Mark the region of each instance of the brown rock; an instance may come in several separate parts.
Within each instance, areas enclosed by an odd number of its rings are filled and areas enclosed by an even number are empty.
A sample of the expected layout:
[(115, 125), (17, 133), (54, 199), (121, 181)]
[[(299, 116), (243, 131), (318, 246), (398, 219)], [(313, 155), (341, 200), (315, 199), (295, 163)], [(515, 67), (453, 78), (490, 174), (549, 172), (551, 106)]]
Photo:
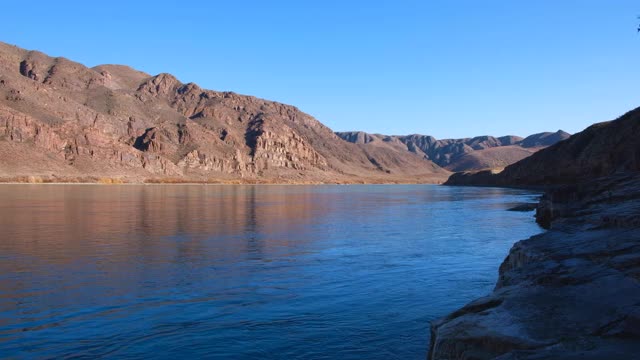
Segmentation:
[(373, 148), (390, 147), (400, 153), (409, 152), (417, 154), (432, 161), (438, 165), (451, 171), (473, 171), (488, 169), (501, 169), (522, 159), (545, 147), (567, 138), (570, 135), (564, 132), (534, 134), (524, 139), (516, 136), (505, 136), (497, 138), (490, 136), (482, 136), (471, 138), (437, 140), (430, 136), (418, 135), (392, 136), (359, 132), (340, 132), (336, 133), (341, 138), (369, 149)]
[[(442, 182), (449, 174), (421, 155), (408, 152), (399, 153), (390, 148), (369, 150), (344, 141), (315, 119), (292, 106), (228, 92), (220, 92), (203, 89), (192, 83), (184, 84), (170, 74), (149, 75), (120, 65), (102, 65), (92, 69), (63, 58), (52, 58), (36, 51), (27, 51), (0, 42), (0, 77), (4, 82), (0, 92), (0, 143), (15, 143), (21, 146), (3, 146), (3, 156), (0, 160), (0, 179), (26, 178), (35, 173), (51, 178), (96, 177), (115, 177), (129, 181), (159, 181), (171, 175), (171, 181), (228, 181), (240, 179), (244, 181), (284, 182)], [(8, 159), (34, 155), (27, 147), (35, 148), (49, 156), (19, 166)], [(22, 155), (11, 153), (22, 150)]]

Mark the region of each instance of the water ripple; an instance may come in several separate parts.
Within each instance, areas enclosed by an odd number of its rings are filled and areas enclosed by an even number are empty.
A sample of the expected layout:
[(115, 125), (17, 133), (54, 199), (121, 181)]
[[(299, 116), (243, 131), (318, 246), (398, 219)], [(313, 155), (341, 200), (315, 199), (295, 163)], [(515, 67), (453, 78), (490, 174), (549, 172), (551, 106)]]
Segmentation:
[(0, 185), (0, 228), (4, 229), (0, 245), (0, 354), (7, 358), (120, 359), (166, 358), (255, 359), (423, 359), (427, 350), (430, 321), (492, 290), (499, 265), (512, 243), (541, 231), (528, 213), (503, 211), (513, 203), (530, 201), (534, 194), (517, 190), (407, 186), (43, 186)]

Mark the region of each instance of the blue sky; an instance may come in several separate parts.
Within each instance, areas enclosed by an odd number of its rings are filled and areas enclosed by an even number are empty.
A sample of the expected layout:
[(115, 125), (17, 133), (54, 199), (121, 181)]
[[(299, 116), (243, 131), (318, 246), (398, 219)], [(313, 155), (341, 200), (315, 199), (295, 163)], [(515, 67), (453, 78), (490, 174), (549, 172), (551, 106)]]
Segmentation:
[(4, 18), (0, 27), (0, 41), (74, 60), (90, 66), (106, 63), (126, 64), (152, 74), (170, 72), (184, 82), (195, 82), (205, 88), (234, 91), (295, 105), (337, 131), (358, 130), (388, 134), (426, 133), (440, 138), (514, 134), (522, 136), (541, 131), (579, 131), (594, 122), (609, 120), (639, 105), (638, 86), (640, 78), (640, 36), (636, 32), (640, 2), (623, 0), (525, 0), (352, 1), (272, 1), (265, 1), (161, 1), (109, 1), (9, 2), (2, 4)]

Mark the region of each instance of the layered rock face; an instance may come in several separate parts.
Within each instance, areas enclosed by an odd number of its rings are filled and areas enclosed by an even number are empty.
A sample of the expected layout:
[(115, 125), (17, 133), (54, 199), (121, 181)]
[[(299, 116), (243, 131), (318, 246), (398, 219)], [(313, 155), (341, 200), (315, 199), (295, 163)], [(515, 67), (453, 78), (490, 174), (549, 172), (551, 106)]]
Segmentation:
[(569, 137), (568, 133), (561, 130), (554, 133), (547, 132), (536, 134), (523, 138), (516, 136), (504, 136), (500, 137), (486, 136), (480, 136), (472, 138), (438, 140), (431, 136), (420, 135), (392, 136), (359, 132), (341, 132), (335, 133), (345, 140), (360, 145), (363, 149), (384, 148), (391, 148), (399, 152), (410, 152), (422, 156), (451, 171), (463, 171), (487, 169), (501, 169), (531, 155), (542, 148), (552, 145)]
[(432, 323), (430, 359), (631, 359), (640, 353), (640, 177), (637, 173), (629, 176), (624, 174), (579, 184), (557, 188), (546, 194), (537, 209), (538, 220), (551, 229), (547, 232), (516, 243), (500, 267), (498, 283), (492, 294), (469, 304), (448, 316)]
[(369, 152), (339, 138), (326, 126), (292, 106), (248, 96), (202, 89), (194, 83), (183, 84), (170, 74), (149, 75), (124, 66), (106, 65), (90, 68), (63, 58), (53, 58), (36, 51), (28, 51), (0, 42), (0, 181), (20, 180), (34, 175), (48, 181), (92, 181), (106, 176), (135, 182), (144, 181), (353, 182), (441, 182), (450, 174), (422, 156), (408, 153), (404, 154), (385, 149)]
[(446, 183), (450, 185), (528, 186), (543, 186), (574, 183), (586, 180), (610, 175), (621, 172), (640, 172), (640, 108), (630, 111), (616, 120), (595, 124), (568, 139), (540, 151), (531, 156), (509, 166), (498, 174), (492, 174), (488, 172), (470, 173), (455, 173)]

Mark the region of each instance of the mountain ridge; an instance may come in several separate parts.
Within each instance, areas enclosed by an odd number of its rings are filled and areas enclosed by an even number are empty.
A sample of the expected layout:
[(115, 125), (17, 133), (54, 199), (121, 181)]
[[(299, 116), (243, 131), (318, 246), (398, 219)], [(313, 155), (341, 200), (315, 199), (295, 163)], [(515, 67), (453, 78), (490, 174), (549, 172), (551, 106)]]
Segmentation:
[(634, 172), (640, 170), (640, 141), (636, 136), (640, 131), (640, 108), (636, 108), (622, 115), (614, 120), (596, 123), (564, 140), (544, 149), (529, 157), (508, 166), (501, 172), (495, 173), (486, 171), (474, 172), (459, 172), (452, 175), (445, 184), (458, 185), (511, 186), (532, 187), (566, 185), (580, 182), (584, 180), (610, 176), (618, 172)]
[(391, 135), (375, 134), (359, 131), (335, 132), (338, 136), (345, 140), (364, 147), (370, 147), (374, 144), (379, 145), (383, 143), (392, 144), (397, 151), (406, 151), (420, 155), (432, 161), (438, 165), (451, 171), (470, 170), (476, 170), (502, 168), (526, 157), (543, 148), (552, 145), (569, 137), (571, 135), (561, 130), (554, 132), (546, 132), (529, 135), (525, 138), (513, 135), (509, 135), (497, 137), (485, 135), (470, 138), (450, 139), (443, 139), (439, 140), (432, 136), (419, 134), (401, 135)]
[(0, 43), (0, 181), (94, 182), (102, 180), (120, 182), (229, 182), (316, 183), (441, 183), (449, 177), (449, 171), (503, 168), (568, 135), (563, 132), (537, 134), (524, 138), (513, 136), (480, 136), (472, 138), (439, 140), (427, 135), (390, 136), (360, 132), (335, 132), (294, 106), (228, 91), (205, 90), (195, 83), (184, 83), (169, 73), (151, 75), (125, 65), (107, 64), (88, 67), (63, 57), (51, 57), (41, 52)]
[(246, 95), (203, 89), (194, 83), (182, 83), (174, 75), (163, 73), (153, 76), (124, 65), (100, 65), (90, 68), (62, 57), (50, 57), (38, 51), (30, 51), (0, 42), (0, 179), (7, 181), (22, 181), (35, 177), (47, 181), (94, 181), (104, 178), (127, 182), (272, 182), (276, 183), (337, 182), (442, 182), (450, 173), (418, 155), (398, 153), (384, 149), (366, 150), (342, 140), (323, 124), (293, 106)]

